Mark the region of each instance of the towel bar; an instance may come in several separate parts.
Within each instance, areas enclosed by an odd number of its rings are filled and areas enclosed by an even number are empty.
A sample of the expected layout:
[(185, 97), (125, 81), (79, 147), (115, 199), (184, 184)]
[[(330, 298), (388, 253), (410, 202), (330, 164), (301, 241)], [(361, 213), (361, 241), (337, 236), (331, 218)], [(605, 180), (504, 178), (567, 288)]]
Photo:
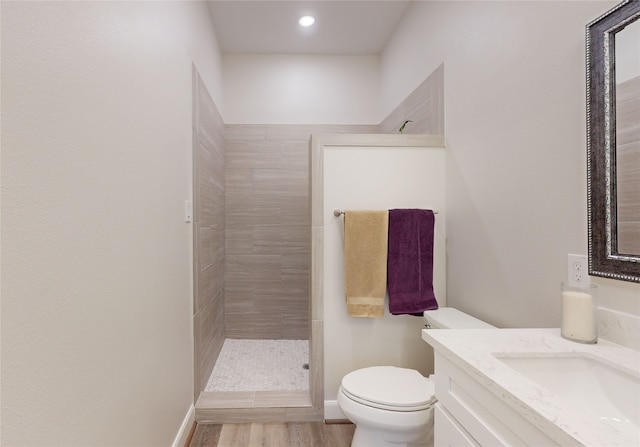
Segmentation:
[[(340, 215), (344, 215), (345, 213), (345, 211), (339, 209), (335, 209), (333, 212), (333, 213), (335, 217), (339, 217)], [(439, 214), (439, 211), (434, 210), (433, 213), (435, 214)]]

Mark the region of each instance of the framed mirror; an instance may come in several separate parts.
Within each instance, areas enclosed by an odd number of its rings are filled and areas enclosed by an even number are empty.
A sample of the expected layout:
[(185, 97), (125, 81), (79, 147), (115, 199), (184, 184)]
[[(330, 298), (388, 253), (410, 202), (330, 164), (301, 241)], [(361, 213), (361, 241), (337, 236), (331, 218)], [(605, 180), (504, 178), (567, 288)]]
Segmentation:
[(640, 283), (640, 0), (629, 0), (621, 3), (586, 26), (587, 120), (588, 241), (589, 259), (589, 274)]

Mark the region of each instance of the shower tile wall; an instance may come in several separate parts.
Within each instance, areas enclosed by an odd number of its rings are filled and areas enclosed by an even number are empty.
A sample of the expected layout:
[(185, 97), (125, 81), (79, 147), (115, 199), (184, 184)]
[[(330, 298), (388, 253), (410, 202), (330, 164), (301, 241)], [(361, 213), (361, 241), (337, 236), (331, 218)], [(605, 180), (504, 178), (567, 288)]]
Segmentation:
[(225, 244), (224, 187), (224, 123), (212, 99), (194, 67), (193, 72), (193, 186), (194, 278), (194, 349), (195, 365), (194, 369), (195, 397), (204, 389), (225, 339), (224, 328), (224, 302), (225, 298), (224, 281)]
[(404, 128), (403, 133), (414, 134), (444, 135), (444, 64), (441, 64), (398, 106), (383, 121), (380, 125), (380, 133), (396, 133), (405, 120), (413, 120)]
[(311, 133), (377, 133), (378, 125), (227, 125), (225, 129), (225, 181), (226, 255), (225, 278), (225, 330), (227, 338), (252, 339), (309, 339), (309, 238), (310, 234), (308, 192), (308, 146)]

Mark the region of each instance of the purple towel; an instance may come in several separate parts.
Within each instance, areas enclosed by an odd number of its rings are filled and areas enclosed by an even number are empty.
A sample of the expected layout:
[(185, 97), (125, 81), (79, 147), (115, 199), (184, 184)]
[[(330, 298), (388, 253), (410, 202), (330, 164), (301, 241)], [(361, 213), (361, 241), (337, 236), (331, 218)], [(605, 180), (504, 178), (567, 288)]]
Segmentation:
[(420, 314), (426, 310), (438, 309), (438, 305), (433, 290), (434, 216), (433, 211), (417, 209), (394, 209), (389, 211), (389, 225), (387, 275), (390, 313), (395, 315), (404, 314)]

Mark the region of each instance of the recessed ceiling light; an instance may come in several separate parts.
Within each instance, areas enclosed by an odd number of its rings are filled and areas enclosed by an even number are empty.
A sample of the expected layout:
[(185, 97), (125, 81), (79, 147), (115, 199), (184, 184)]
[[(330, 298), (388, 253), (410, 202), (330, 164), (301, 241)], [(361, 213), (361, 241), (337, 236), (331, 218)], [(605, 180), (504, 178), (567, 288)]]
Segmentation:
[(311, 16), (304, 16), (299, 19), (299, 24), (304, 27), (308, 27), (314, 24), (315, 20), (315, 18)]

